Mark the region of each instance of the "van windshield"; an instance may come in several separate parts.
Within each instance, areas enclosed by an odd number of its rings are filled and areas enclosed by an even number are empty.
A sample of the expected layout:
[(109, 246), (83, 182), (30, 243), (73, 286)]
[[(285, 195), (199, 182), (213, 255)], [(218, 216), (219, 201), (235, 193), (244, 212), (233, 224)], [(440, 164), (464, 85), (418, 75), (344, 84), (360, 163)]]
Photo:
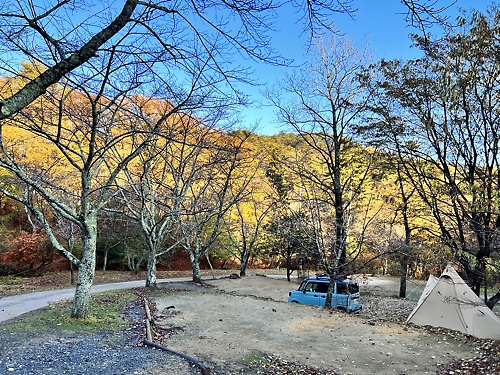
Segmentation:
[(307, 280), (306, 280), (302, 281), (302, 282), (298, 289), (300, 291), (304, 291), (305, 287), (307, 283)]

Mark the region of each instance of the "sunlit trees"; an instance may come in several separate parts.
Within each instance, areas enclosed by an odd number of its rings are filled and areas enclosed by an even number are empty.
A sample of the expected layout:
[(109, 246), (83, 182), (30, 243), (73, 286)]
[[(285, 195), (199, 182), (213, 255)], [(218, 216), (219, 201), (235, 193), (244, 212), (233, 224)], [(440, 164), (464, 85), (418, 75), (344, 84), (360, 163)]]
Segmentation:
[(237, 172), (239, 176), (238, 181), (229, 193), (230, 198), (234, 203), (224, 218), (225, 240), (221, 241), (221, 245), (240, 263), (240, 276), (245, 276), (250, 258), (256, 254), (262, 242), (263, 227), (268, 220), (268, 214), (272, 207), (272, 202), (269, 196), (269, 190), (264, 182), (264, 171), (263, 164), (265, 156), (260, 152), (260, 148), (256, 146), (257, 141), (255, 135), (238, 132), (239, 136), (246, 140), (242, 154), (246, 155), (247, 160)]
[(225, 223), (227, 239), (223, 246), (239, 263), (240, 276), (245, 276), (247, 267), (252, 256), (256, 255), (262, 240), (263, 227), (266, 222), (267, 216), (271, 206), (263, 201), (262, 197), (258, 192), (252, 191), (244, 198), (236, 199), (235, 203), (225, 219)]
[[(332, 35), (330, 40), (319, 40), (318, 49), (309, 66), (299, 75), (290, 76), (282, 88), (293, 97), (292, 103), (281, 103), (276, 95), (269, 96), (279, 109), (281, 120), (299, 134), (307, 147), (306, 151), (295, 159), (287, 162), (287, 166), (300, 178), (304, 206), (312, 223), (314, 241), (321, 256), (324, 269), (332, 277), (331, 288), (336, 274), (341, 273), (348, 262), (346, 251), (353, 204), (361, 194), (363, 185), (370, 162), (370, 154), (362, 155), (352, 150), (356, 148), (353, 138), (356, 125), (366, 107), (367, 94), (360, 82), (360, 75), (365, 73), (363, 65), (369, 63), (368, 56), (352, 46), (348, 39)], [(355, 164), (359, 170), (353, 173)], [(365, 159), (361, 163), (357, 158)]]
[(307, 266), (316, 266), (315, 261), (319, 259), (315, 251), (314, 241), (308, 235), (309, 220), (294, 192), (293, 178), (283, 165), (283, 160), (287, 160), (287, 156), (282, 153), (287, 149), (284, 144), (280, 146), (275, 146), (275, 150), (270, 152), (270, 161), (266, 170), (266, 175), (271, 188), (271, 197), (273, 204), (270, 213), (270, 220), (265, 226), (267, 234), (267, 242), (265, 246), (269, 254), (285, 260), (288, 281), (290, 281), (292, 272), (296, 270), (298, 275)]
[(180, 203), (180, 208), (176, 213), (176, 222), (180, 235), (180, 244), (189, 256), (193, 275), (193, 281), (197, 282), (201, 281), (200, 262), (210, 252), (211, 247), (221, 234), (224, 223), (224, 218), (232, 207), (240, 200), (245, 191), (249, 180), (244, 173), (240, 174), (249, 161), (244, 153), (245, 139), (210, 131), (209, 129), (201, 133), (194, 146), (197, 151), (194, 158), (189, 159), (187, 167), (189, 174), (180, 178), (189, 178), (190, 182), (187, 188), (187, 192)]
[[(115, 194), (114, 186), (116, 177), (128, 162), (138, 155), (154, 133), (155, 124), (148, 128), (141, 122), (141, 132), (136, 131), (138, 123), (136, 116), (129, 116), (129, 111), (139, 113), (140, 109), (129, 101), (125, 95), (131, 87), (123, 84), (114, 97), (105, 97), (106, 87), (115, 77), (104, 76), (100, 92), (94, 93), (81, 86), (77, 88), (68, 82), (54, 86), (51, 90), (25, 109), (22, 113), (5, 120), (3, 127), (1, 166), (11, 171), (15, 182), (24, 188), (24, 195), (16, 195), (4, 190), (6, 195), (25, 204), (47, 233), (54, 246), (78, 267), (78, 279), (72, 313), (73, 317), (85, 317), (87, 313), (89, 292), (96, 264), (97, 216), (99, 212)], [(78, 226), (82, 248), (81, 257), (77, 258), (57, 235), (53, 211), (57, 213), (58, 221), (65, 220)], [(109, 70), (116, 62), (111, 58), (101, 66), (95, 65), (97, 73)], [(43, 161), (31, 160), (25, 156), (37, 155), (46, 155)], [(138, 138), (137, 147), (130, 149), (131, 137)]]
[(451, 32), (440, 41), (418, 40), (427, 55), (424, 59), (402, 63), (397, 61), (383, 62), (381, 66), (385, 79), (380, 86), (385, 94), (398, 102), (399, 110), (394, 115), (406, 137), (403, 147), (405, 175), (430, 211), (438, 229), (433, 234), (437, 236), (449, 247), (468, 276), (472, 289), (479, 294), (481, 284), (485, 281), (488, 262), (498, 248), (499, 208), (498, 190), (499, 173), (498, 110), (499, 104), (498, 64), (494, 55), (498, 47), (498, 9), (494, 8), (491, 14), (483, 15), (474, 12), (470, 21), (461, 20), (462, 29), (459, 33)]
[[(245, 68), (233, 65), (233, 53), (241, 53), (256, 59), (278, 62), (270, 49), (268, 32), (272, 25), (271, 19), (279, 5), (271, 2), (229, 3), (199, 1), (174, 3), (157, 1), (124, 0), (119, 3), (89, 3), (65, 0), (41, 4), (31, 0), (24, 2), (4, 2), (0, 9), (0, 74), (12, 77), (0, 100), (0, 117), (4, 141), (7, 127), (23, 129), (26, 139), (40, 138), (56, 151), (49, 162), (53, 165), (65, 163), (72, 172), (70, 179), (78, 184), (65, 192), (73, 197), (73, 202), (62, 201), (58, 195), (63, 193), (55, 185), (21, 164), (18, 151), (11, 143), (1, 144), (0, 166), (9, 170), (25, 188), (28, 196), (20, 196), (7, 192), (13, 198), (26, 204), (44, 227), (55, 247), (78, 265), (79, 271), (72, 316), (83, 319), (87, 315), (89, 292), (95, 266), (95, 250), (97, 213), (110, 198), (115, 179), (128, 163), (142, 151), (142, 146), (116, 153), (120, 158), (110, 162), (110, 148), (130, 143), (130, 138), (139, 137), (144, 147), (172, 113), (181, 109), (187, 113), (201, 107), (219, 114), (229, 105), (242, 102), (243, 96), (234, 89), (234, 82), (245, 77)], [(82, 259), (77, 259), (65, 249), (53, 234), (47, 214), (53, 209), (80, 227), (82, 244)], [(173, 105), (174, 110), (164, 114), (148, 129), (141, 123), (126, 120), (142, 115), (140, 107), (131, 107), (125, 98), (133, 93), (164, 99)], [(307, 24), (312, 26), (322, 19), (317, 14), (323, 10), (336, 10), (337, 1), (325, 2), (306, 2)], [(46, 66), (31, 77), (20, 75), (19, 59)], [(30, 202), (29, 195), (40, 195), (50, 207), (49, 211), (41, 210)], [(220, 12), (229, 14), (234, 22), (229, 24)], [(25, 151), (31, 158), (36, 151), (32, 146)], [(16, 86), (11, 83), (21, 79), (23, 83)], [(43, 106), (32, 104), (38, 99)]]

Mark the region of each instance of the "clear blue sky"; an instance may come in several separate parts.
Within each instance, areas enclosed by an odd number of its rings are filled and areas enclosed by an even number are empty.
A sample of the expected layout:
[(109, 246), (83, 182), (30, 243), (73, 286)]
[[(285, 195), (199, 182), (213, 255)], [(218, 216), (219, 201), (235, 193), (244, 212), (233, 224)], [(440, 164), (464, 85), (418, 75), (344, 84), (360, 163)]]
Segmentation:
[[(420, 51), (411, 47), (411, 40), (408, 35), (417, 31), (405, 22), (406, 8), (397, 0), (354, 0), (353, 5), (358, 9), (353, 19), (345, 14), (334, 14), (331, 18), (337, 29), (349, 37), (360, 50), (367, 46), (375, 60), (383, 58), (390, 59), (394, 58), (405, 59), (415, 58), (421, 55)], [(273, 45), (281, 54), (288, 58), (292, 58), (299, 64), (305, 61), (307, 42), (307, 35), (301, 35), (301, 25), (293, 22), (298, 16), (291, 11), (290, 14), (281, 13), (278, 22), (279, 30), (273, 36)], [(273, 108), (259, 106), (256, 104), (242, 112), (243, 126), (249, 128), (257, 121), (261, 122), (257, 130), (258, 134), (276, 134), (282, 129), (275, 123), (276, 119)], [(276, 84), (277, 80), (282, 76), (284, 68), (275, 67), (258, 64), (254, 66), (256, 77), (261, 83)], [(458, 8), (469, 10), (474, 9), (485, 10), (492, 2), (488, 0), (457, 0), (455, 4), (445, 12), (454, 19), (458, 14)], [(249, 94), (254, 101), (262, 101), (262, 87), (244, 87), (245, 92)], [(438, 0), (438, 5), (450, 4), (453, 0)]]

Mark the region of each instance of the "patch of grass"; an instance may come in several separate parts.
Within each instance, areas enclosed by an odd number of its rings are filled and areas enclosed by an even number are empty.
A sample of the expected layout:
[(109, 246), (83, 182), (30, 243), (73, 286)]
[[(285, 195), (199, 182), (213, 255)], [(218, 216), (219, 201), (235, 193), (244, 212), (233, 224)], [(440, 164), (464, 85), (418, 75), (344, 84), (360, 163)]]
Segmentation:
[(24, 332), (39, 333), (59, 331), (63, 330), (84, 333), (89, 333), (111, 331), (122, 329), (126, 326), (126, 322), (123, 318), (123, 313), (126, 303), (134, 301), (135, 295), (133, 291), (127, 290), (120, 290), (101, 293), (92, 295), (89, 306), (89, 315), (87, 319), (74, 319), (70, 317), (72, 304), (71, 301), (59, 302), (52, 304), (48, 307), (27, 315), (21, 317), (15, 322), (4, 327), (13, 332)]
[(19, 283), (23, 281), (23, 280), (21, 277), (9, 275), (10, 276), (4, 276), (0, 277), (0, 286), (3, 285), (14, 285)]
[(267, 361), (267, 356), (265, 353), (261, 352), (253, 352), (245, 356), (241, 361), (242, 365), (247, 366), (252, 365), (256, 365), (254, 364), (260, 365), (265, 362)]

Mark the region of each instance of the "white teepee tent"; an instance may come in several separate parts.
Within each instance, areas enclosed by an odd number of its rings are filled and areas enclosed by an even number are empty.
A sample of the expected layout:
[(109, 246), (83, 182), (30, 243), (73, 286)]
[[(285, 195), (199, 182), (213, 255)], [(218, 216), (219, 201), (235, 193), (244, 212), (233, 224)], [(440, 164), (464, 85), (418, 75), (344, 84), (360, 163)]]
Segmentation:
[(458, 274), (450, 264), (438, 279), (431, 275), (421, 296), (417, 305), (408, 318), (406, 322), (421, 325), (428, 325), (446, 328), (463, 332), (479, 338), (484, 338), (500, 340), (500, 320), (469, 287)]

